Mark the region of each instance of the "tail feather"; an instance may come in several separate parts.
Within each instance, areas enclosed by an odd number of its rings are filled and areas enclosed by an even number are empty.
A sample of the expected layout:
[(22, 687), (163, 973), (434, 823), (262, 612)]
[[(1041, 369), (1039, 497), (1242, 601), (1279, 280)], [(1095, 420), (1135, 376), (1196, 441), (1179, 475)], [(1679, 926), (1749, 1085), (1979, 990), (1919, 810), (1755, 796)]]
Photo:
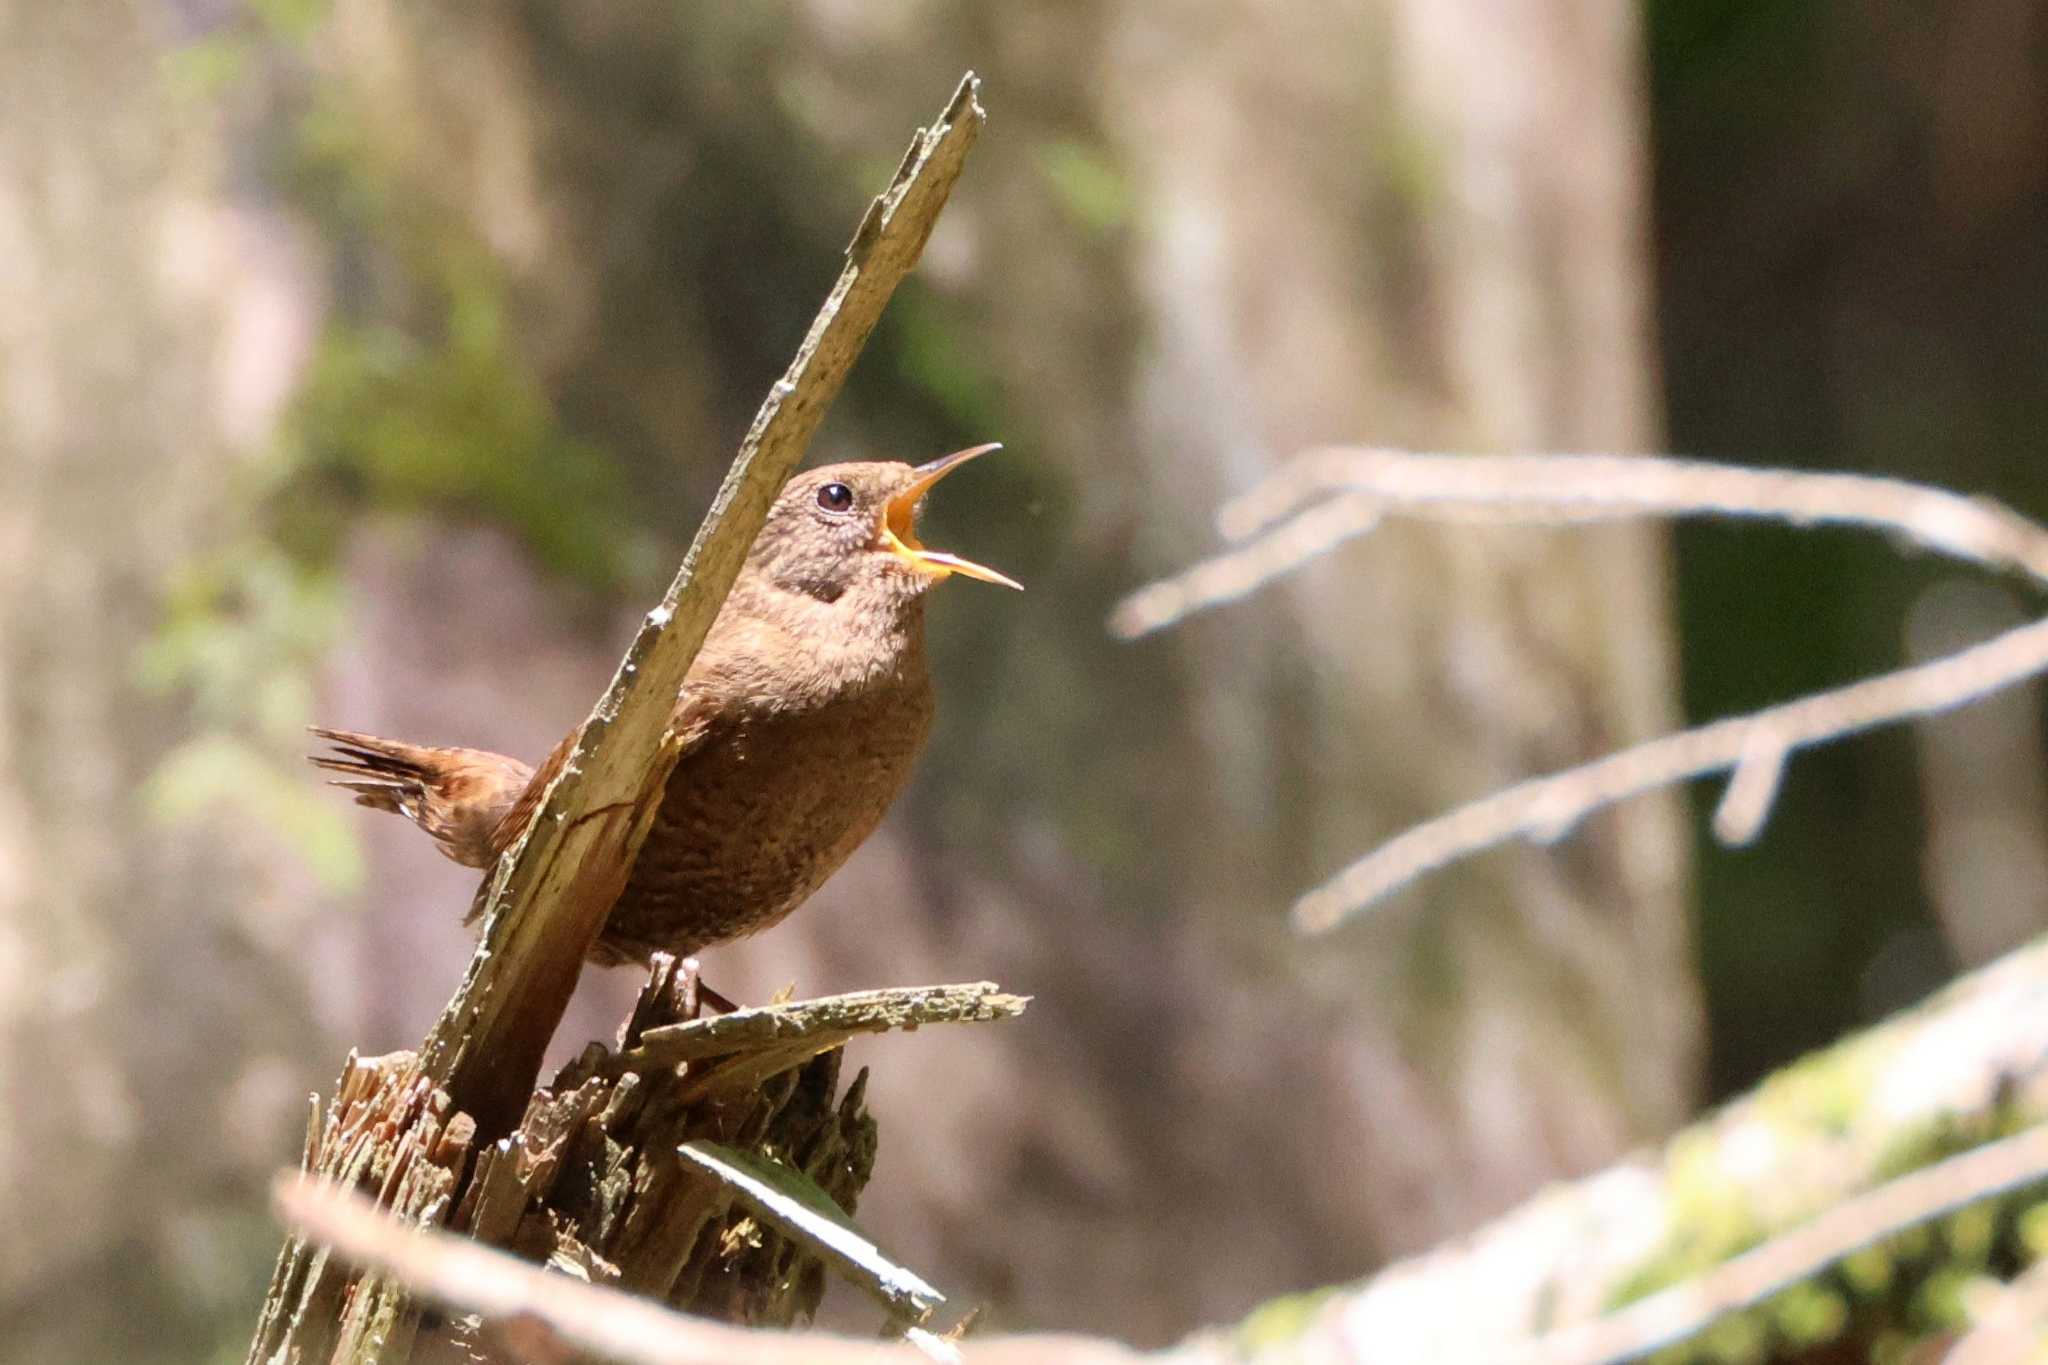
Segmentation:
[(416, 819), (420, 801), (436, 769), (432, 750), (386, 741), (360, 733), (311, 726), (313, 734), (330, 742), (336, 753), (309, 755), (309, 760), (319, 769), (345, 775), (329, 783), (355, 792), (359, 804)]
[(417, 745), (339, 729), (312, 726), (312, 733), (331, 744), (333, 752), (309, 755), (310, 762), (324, 771), (341, 774), (330, 783), (354, 793), (357, 804), (404, 816), (429, 834), (447, 857), (468, 867), (489, 868), (517, 831), (504, 826), (532, 779), (532, 768), (518, 760), (486, 751)]

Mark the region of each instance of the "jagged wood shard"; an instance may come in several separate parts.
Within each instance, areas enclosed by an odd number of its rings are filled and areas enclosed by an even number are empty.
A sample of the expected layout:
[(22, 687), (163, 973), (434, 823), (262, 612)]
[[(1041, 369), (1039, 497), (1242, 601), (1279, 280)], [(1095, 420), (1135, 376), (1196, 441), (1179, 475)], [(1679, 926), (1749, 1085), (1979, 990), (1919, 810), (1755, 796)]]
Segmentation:
[(807, 1047), (814, 1052), (837, 1046), (856, 1034), (915, 1028), (930, 1023), (990, 1021), (1020, 1015), (1030, 998), (1002, 993), (992, 981), (962, 984), (859, 992), (787, 1004), (757, 1007), (644, 1030), (638, 1046), (621, 1055), (621, 1064), (637, 1067), (689, 1061), (744, 1047)]

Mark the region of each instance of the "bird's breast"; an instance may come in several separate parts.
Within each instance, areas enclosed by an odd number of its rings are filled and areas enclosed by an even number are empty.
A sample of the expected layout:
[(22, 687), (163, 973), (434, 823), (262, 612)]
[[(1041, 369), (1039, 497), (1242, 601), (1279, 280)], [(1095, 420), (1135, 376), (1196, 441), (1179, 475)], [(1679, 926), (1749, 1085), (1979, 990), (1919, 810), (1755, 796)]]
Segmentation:
[(930, 686), (920, 673), (812, 708), (789, 710), (750, 709), (739, 715), (713, 716), (703, 737), (687, 749), (670, 777), (660, 809), (604, 931), (601, 946), (608, 955), (635, 959), (657, 949), (683, 953), (765, 928), (799, 905), (870, 835), (902, 788), (929, 733), (933, 711)]

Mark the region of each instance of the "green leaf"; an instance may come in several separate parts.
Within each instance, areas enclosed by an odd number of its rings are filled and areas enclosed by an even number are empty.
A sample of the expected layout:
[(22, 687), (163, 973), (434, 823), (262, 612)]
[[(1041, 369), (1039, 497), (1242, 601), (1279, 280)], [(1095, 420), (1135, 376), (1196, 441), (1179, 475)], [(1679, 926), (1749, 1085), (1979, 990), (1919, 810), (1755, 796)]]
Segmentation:
[(778, 1161), (706, 1141), (691, 1141), (678, 1148), (679, 1156), (722, 1181), (755, 1215), (808, 1247), (894, 1314), (905, 1315), (921, 1325), (944, 1303), (944, 1296), (926, 1281), (887, 1258), (816, 1183), (802, 1172)]

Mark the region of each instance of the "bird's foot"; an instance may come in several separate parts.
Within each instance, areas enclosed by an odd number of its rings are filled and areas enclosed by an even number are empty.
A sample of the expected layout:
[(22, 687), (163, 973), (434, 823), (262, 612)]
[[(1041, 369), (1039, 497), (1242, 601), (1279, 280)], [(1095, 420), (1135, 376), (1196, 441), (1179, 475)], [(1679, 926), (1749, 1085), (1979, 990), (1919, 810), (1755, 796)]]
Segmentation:
[(732, 1013), (740, 1009), (738, 1005), (701, 979), (701, 965), (698, 958), (694, 955), (683, 958), (679, 965), (681, 1014), (684, 1019), (698, 1018), (706, 1006), (716, 1013)]

